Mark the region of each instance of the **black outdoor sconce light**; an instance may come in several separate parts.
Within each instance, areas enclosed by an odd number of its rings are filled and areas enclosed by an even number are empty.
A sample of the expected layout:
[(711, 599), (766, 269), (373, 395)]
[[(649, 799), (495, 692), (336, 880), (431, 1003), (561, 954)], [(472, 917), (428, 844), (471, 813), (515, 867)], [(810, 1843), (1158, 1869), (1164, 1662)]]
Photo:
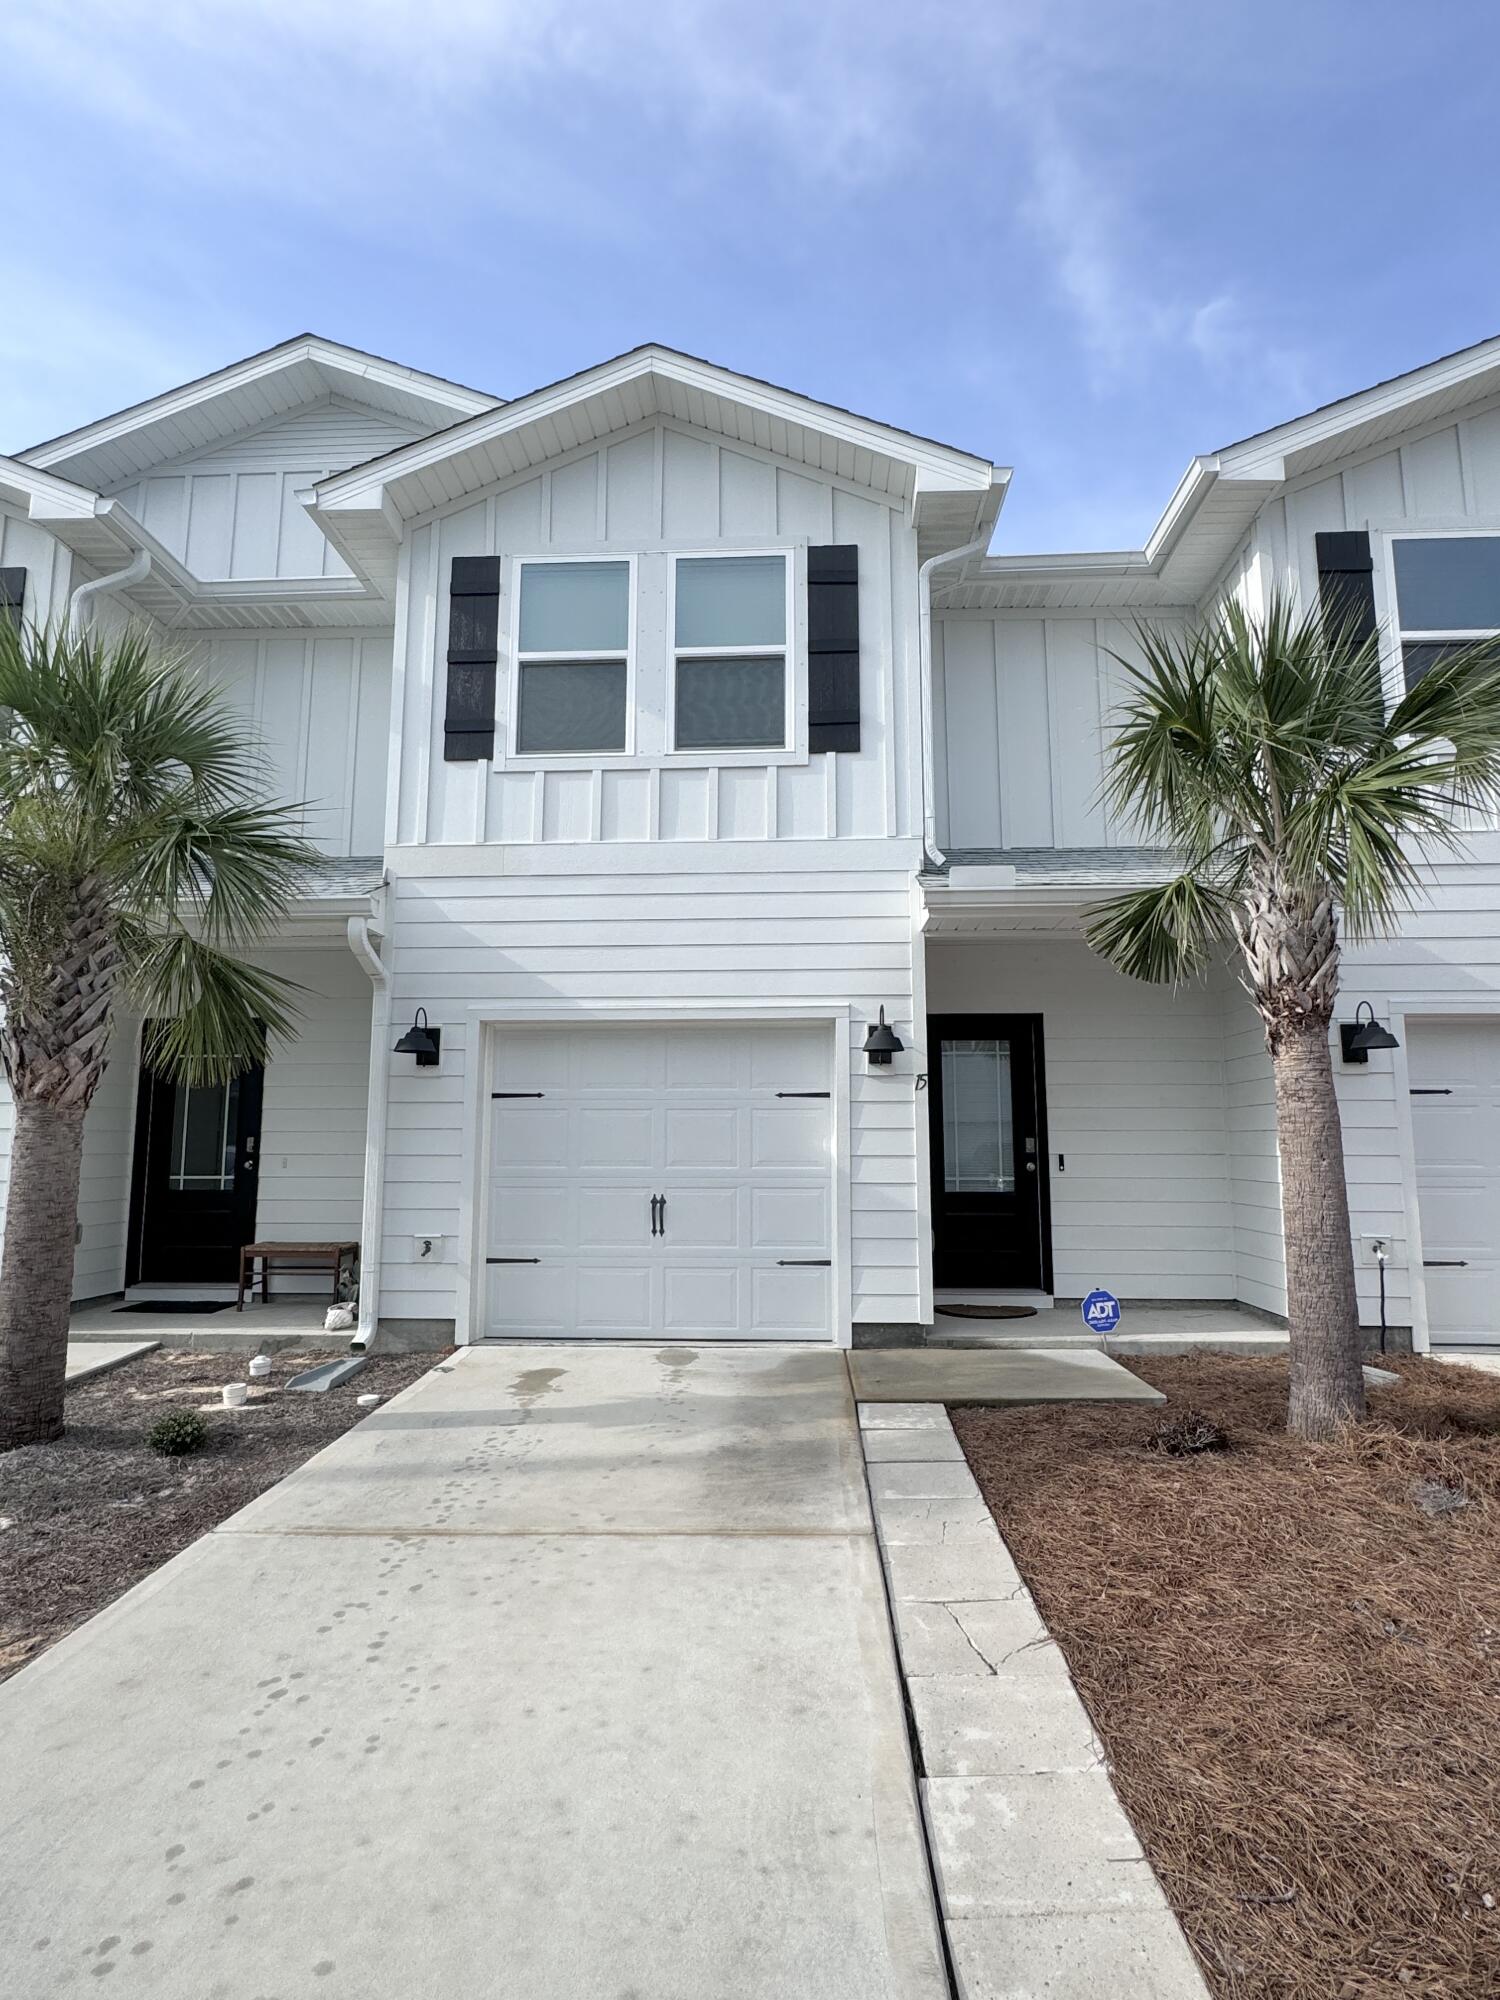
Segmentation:
[[(1390, 1050), (1400, 1046), (1398, 1039), (1374, 1017), (1372, 1004), (1367, 1001), (1359, 1003), (1354, 1021), (1340, 1023), (1341, 1058), (1345, 1064), (1367, 1064), (1370, 1050)], [(1367, 1014), (1368, 1019), (1360, 1019)]]
[(863, 1049), (871, 1065), (889, 1065), (894, 1054), (903, 1051), (904, 1045), (894, 1031), (886, 1024), (883, 1006), (880, 1006), (877, 1024), (869, 1026)]
[(415, 1067), (437, 1067), (440, 1059), (441, 1029), (429, 1027), (425, 1008), (417, 1007), (411, 1028), (405, 1032), (394, 1046), (394, 1052), (415, 1056)]

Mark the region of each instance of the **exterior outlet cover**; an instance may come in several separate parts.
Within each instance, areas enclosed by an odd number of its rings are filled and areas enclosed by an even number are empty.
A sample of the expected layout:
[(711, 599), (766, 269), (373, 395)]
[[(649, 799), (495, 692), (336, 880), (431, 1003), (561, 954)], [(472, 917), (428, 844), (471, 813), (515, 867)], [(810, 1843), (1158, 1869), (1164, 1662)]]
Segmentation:
[(1377, 1264), (1376, 1245), (1383, 1245), (1388, 1269), (1405, 1263), (1405, 1243), (1391, 1236), (1374, 1233), (1366, 1233), (1359, 1236), (1359, 1262), (1372, 1267)]
[(412, 1237), (412, 1261), (420, 1263), (434, 1263), (447, 1261), (447, 1238), (440, 1234), (419, 1234)]

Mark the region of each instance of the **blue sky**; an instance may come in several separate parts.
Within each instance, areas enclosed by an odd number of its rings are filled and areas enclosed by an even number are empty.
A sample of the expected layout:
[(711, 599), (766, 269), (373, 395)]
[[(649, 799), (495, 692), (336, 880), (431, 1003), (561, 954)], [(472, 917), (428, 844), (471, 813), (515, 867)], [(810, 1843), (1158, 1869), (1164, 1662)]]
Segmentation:
[(0, 449), (15, 450), (307, 328), (508, 396), (653, 338), (1015, 465), (1017, 476), (995, 540), (999, 550), (1140, 546), (1190, 456), (1500, 330), (1493, 97), (1500, 27), (1494, 0), (1254, 0), (1018, 0), (729, 5), (514, 0), (9, 0), (0, 14), (8, 182), (0, 337)]

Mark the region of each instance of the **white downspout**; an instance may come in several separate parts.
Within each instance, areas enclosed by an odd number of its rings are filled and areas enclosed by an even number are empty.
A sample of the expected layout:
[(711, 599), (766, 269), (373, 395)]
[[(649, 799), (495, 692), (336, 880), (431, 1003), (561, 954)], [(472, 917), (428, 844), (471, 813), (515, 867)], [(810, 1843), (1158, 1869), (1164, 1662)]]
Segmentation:
[(94, 599), (101, 594), (128, 587), (145, 579), (151, 568), (151, 556), (144, 550), (138, 550), (125, 568), (85, 582), (75, 588), (70, 595), (67, 617), (67, 632), (70, 639), (78, 639), (92, 621)]
[(935, 826), (935, 794), (933, 690), (931, 640), (931, 574), (935, 569), (961, 561), (988, 548), (989, 537), (988, 533), (962, 547), (927, 559), (919, 568), (919, 667), (922, 750), (921, 764), (922, 780), (923, 845), (927, 858), (936, 866), (941, 866), (945, 858), (937, 844)]
[(351, 917), (346, 924), (349, 947), (373, 983), (360, 1258), (359, 1315), (351, 1349), (364, 1352), (370, 1345), (377, 1329), (381, 1268), (383, 1205), (383, 1175), (389, 1076), (389, 1034), (391, 998), (387, 968), (371, 939), (369, 917)]

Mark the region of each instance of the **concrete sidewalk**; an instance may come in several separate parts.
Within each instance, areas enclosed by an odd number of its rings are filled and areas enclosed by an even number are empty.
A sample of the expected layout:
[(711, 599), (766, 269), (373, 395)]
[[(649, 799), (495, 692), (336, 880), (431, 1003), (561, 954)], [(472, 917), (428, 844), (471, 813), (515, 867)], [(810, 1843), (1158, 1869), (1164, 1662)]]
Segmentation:
[(439, 1368), (0, 1689), (0, 1945), (10, 1990), (34, 2000), (103, 1988), (115, 2000), (237, 2000), (440, 1995), (446, 2000), (945, 2000), (947, 1990), (914, 1794), (896, 1666), (843, 1355), (829, 1351), (526, 1347), (469, 1351)]

